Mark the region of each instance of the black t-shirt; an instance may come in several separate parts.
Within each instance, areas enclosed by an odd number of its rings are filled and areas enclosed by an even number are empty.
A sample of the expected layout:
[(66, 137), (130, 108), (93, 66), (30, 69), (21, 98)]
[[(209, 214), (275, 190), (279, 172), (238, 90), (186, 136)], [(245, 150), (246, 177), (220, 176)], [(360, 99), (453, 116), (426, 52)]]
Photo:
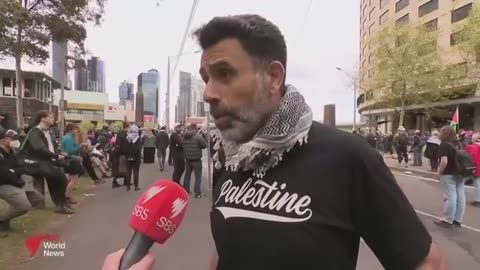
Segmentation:
[(382, 157), (361, 138), (314, 122), (310, 131), (308, 144), (293, 149), (277, 167), (269, 170), (262, 180), (253, 177), (251, 172), (226, 173), (219, 178), (214, 188), (214, 203), (211, 213), (211, 227), (219, 258), (218, 270), (292, 270), (352, 270), (356, 268), (360, 237), (368, 244), (386, 269), (410, 270), (416, 268), (427, 256), (431, 243), (431, 238), (383, 161)]
[(440, 158), (445, 157), (446, 155), (448, 162), (446, 167), (441, 174), (444, 175), (456, 175), (458, 174), (455, 163), (456, 150), (456, 146), (455, 146), (451, 143), (446, 142), (442, 142), (439, 147), (438, 151)]

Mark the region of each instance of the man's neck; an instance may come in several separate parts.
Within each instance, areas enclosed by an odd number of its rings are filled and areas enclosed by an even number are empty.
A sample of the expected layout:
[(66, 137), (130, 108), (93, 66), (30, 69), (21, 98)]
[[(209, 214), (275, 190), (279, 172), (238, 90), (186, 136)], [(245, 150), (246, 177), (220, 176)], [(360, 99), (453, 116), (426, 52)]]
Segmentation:
[(49, 125), (42, 122), (41, 121), (39, 125), (38, 125), (41, 129), (45, 130), (45, 131), (49, 129), (51, 127)]

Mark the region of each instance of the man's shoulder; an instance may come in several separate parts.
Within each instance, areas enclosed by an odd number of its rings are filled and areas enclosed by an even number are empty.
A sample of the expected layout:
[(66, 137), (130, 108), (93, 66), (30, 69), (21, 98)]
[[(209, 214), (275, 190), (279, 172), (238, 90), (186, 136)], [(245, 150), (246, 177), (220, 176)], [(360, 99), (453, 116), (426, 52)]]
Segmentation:
[(317, 146), (322, 146), (345, 147), (357, 147), (366, 146), (367, 144), (365, 139), (355, 134), (346, 132), (333, 127), (328, 126), (314, 121), (312, 124), (308, 137), (308, 145)]

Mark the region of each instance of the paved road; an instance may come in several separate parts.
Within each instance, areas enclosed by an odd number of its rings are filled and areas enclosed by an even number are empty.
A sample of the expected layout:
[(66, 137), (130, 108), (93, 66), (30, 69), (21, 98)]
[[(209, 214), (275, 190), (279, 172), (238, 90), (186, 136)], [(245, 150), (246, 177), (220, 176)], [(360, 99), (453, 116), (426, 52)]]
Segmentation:
[[(123, 189), (112, 190), (106, 183), (95, 190), (96, 196), (88, 197), (76, 215), (72, 217), (59, 233), (67, 245), (65, 258), (50, 258), (38, 256), (29, 267), (33, 270), (68, 269), (70, 270), (100, 269), (105, 255), (126, 245), (133, 231), (127, 225), (131, 210), (141, 193), (132, 191), (127, 192)], [(450, 269), (475, 270), (480, 269), (480, 209), (468, 207), (465, 222), (471, 229), (458, 229), (450, 231), (436, 227), (433, 223), (435, 216), (441, 216), (442, 199), (438, 183), (416, 179), (399, 175), (397, 179), (402, 188), (406, 193), (414, 207), (419, 211), (419, 216), (446, 254)], [(177, 270), (196, 269), (207, 269), (208, 259), (213, 249), (208, 217), (210, 198), (198, 200), (192, 200), (185, 219), (179, 230), (168, 242), (165, 247), (156, 245), (153, 249), (153, 253), (157, 258), (157, 269)], [(382, 268), (375, 257), (364, 243), (362, 243), (358, 265), (359, 270), (374, 270)], [(146, 187), (157, 179), (171, 177), (171, 171), (160, 173), (156, 164), (144, 165), (141, 176), (142, 180), (142, 186)], [(468, 189), (468, 197), (472, 196), (472, 190)]]

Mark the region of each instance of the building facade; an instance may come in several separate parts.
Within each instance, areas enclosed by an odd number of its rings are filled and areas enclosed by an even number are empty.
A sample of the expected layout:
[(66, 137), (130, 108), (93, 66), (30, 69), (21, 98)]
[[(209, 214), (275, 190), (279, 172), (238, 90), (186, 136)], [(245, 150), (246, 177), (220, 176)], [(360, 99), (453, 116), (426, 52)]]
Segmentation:
[(87, 91), (88, 89), (88, 73), (86, 61), (83, 59), (79, 59), (75, 61), (74, 74), (75, 85), (74, 89), (81, 91)]
[[(23, 114), (25, 124), (31, 124), (32, 121), (37, 112), (43, 110), (49, 110), (57, 113), (59, 107), (52, 105), (53, 89), (60, 88), (60, 83), (44, 73), (23, 71), (24, 83)], [(0, 69), (0, 116), (3, 118), (1, 123), (4, 127), (11, 128), (16, 128), (17, 126), (16, 104), (17, 100), (17, 96), (15, 76), (15, 70), (9, 69)]]
[(119, 96), (120, 104), (125, 105), (127, 101), (129, 101), (133, 102), (135, 98), (134, 87), (133, 83), (129, 83), (129, 82), (124, 81), (120, 84), (119, 89)]
[(154, 116), (154, 122), (157, 123), (160, 109), (159, 106), (159, 89), (160, 79), (159, 72), (153, 69), (146, 72), (142, 73), (138, 75), (137, 80), (137, 90), (143, 94), (143, 115)]
[(88, 77), (87, 88), (86, 90), (90, 92), (97, 92), (104, 93), (106, 92), (105, 79), (105, 64), (103, 60), (102, 60), (98, 57), (90, 57), (92, 58), (87, 60), (87, 67)]
[(193, 117), (205, 117), (206, 112), (205, 108), (205, 104), (203, 100), (203, 94), (205, 87), (205, 83), (201, 80), (191, 74), (191, 73), (180, 71), (179, 80), (179, 95), (177, 98), (177, 103), (175, 107), (175, 121), (181, 123), (185, 123), (186, 119)]
[[(372, 39), (378, 31), (387, 26), (409, 23), (417, 23), (424, 24), (433, 30), (438, 30), (437, 46), (442, 52), (442, 56), (449, 65), (458, 65), (464, 61), (460, 56), (455, 46), (456, 27), (465, 20), (476, 1), (472, 0), (378, 0), (360, 0), (360, 59), (359, 78), (360, 94), (357, 100), (358, 108), (361, 115), (367, 118), (370, 126), (378, 128), (387, 133), (394, 131), (398, 128), (398, 116), (393, 108), (379, 108), (374, 101), (369, 99), (362, 89), (368, 89), (369, 82), (375, 73), (375, 61), (373, 57)], [(471, 95), (445, 101), (425, 104), (412, 105), (407, 107), (404, 126), (408, 129), (418, 129), (425, 131), (445, 125), (452, 116), (455, 109), (459, 105), (461, 118), (460, 128), (468, 129), (474, 128), (480, 131), (480, 94), (475, 85), (468, 85), (464, 87), (472, 87)]]

